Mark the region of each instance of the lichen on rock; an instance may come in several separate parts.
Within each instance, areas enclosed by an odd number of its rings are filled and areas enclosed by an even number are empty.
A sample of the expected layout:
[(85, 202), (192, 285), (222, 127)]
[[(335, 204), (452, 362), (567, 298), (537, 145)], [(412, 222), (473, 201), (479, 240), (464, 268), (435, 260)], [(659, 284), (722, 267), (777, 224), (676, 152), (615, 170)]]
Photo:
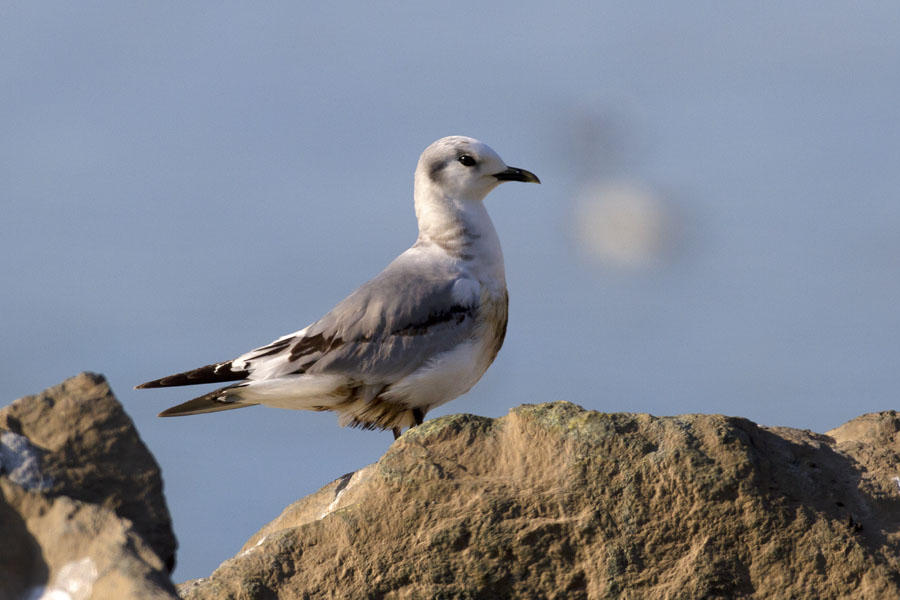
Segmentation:
[(432, 420), (404, 434), (378, 462), (295, 503), (248, 542), (241, 554), (223, 563), (210, 577), (182, 584), (180, 591), (185, 599), (290, 597), (325, 598), (337, 593), (351, 597), (417, 598), (422, 597), (596, 598), (609, 597), (704, 598), (837, 597), (882, 598), (900, 595), (900, 514), (890, 478), (900, 455), (900, 421), (890, 412), (828, 435), (783, 428), (763, 428), (745, 419), (715, 415), (654, 416), (643, 414), (603, 414), (561, 402), (518, 407), (499, 420), (460, 414)]

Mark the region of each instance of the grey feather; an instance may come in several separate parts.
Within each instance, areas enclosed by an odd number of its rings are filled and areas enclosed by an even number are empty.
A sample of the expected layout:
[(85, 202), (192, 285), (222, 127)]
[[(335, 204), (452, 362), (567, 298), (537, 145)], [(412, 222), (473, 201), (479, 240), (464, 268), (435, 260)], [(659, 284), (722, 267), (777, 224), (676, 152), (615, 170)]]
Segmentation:
[(178, 405), (169, 408), (159, 414), (160, 417), (183, 416), (216, 412), (235, 409), (257, 405), (255, 403), (227, 400), (223, 400), (224, 396), (223, 392), (238, 386), (229, 386), (227, 387), (218, 389)]
[(458, 300), (454, 298), (454, 286), (468, 277), (451, 263), (422, 261), (417, 252), (408, 251), (396, 259), (379, 275), (359, 288), (318, 321), (306, 328), (304, 335), (280, 340), (244, 355), (250, 375), (261, 361), (286, 360), (277, 375), (300, 374), (340, 374), (357, 381), (390, 383), (414, 371), (432, 357), (450, 350), (474, 335), (479, 299)]

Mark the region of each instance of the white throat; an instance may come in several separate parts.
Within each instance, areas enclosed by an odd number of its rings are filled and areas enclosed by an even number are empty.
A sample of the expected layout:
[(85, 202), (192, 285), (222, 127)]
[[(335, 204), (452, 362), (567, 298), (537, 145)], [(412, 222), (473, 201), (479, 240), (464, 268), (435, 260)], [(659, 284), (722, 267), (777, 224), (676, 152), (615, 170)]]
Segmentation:
[(505, 285), (505, 275), (502, 252), (498, 235), (481, 198), (451, 198), (443, 194), (439, 188), (428, 181), (417, 181), (415, 189), (415, 208), (419, 229), (417, 245), (434, 245), (442, 250), (483, 282), (492, 278)]

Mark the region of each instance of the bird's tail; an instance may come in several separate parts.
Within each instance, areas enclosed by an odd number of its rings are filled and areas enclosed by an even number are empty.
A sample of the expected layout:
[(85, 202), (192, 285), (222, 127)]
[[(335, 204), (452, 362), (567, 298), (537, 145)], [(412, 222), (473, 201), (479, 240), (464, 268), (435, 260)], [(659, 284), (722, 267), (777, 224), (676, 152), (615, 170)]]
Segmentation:
[(233, 361), (229, 360), (224, 362), (212, 364), (188, 371), (167, 376), (138, 385), (134, 389), (141, 389), (213, 383), (221, 383), (245, 379), (249, 375), (249, 371), (233, 368)]
[(258, 403), (241, 400), (237, 394), (229, 394), (228, 391), (243, 387), (243, 383), (218, 389), (163, 411), (157, 416), (162, 417), (184, 416), (229, 410), (257, 405)]

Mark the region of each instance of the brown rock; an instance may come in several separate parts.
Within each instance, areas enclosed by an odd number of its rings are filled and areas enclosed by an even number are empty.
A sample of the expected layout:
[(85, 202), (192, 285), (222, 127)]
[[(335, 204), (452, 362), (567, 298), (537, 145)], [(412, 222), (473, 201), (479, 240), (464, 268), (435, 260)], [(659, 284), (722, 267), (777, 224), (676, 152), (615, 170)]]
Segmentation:
[(895, 412), (864, 416), (825, 436), (805, 431), (762, 428), (744, 419), (705, 414), (661, 418), (638, 414), (600, 414), (564, 402), (520, 407), (498, 420), (461, 415), (435, 419), (404, 434), (378, 463), (342, 478), (289, 507), (248, 542), (240, 554), (224, 563), (208, 578), (187, 582), (178, 588), (184, 599), (347, 598), (881, 598), (900, 597), (900, 496), (893, 480), (900, 450), (900, 423)]
[(38, 597), (42, 591), (66, 591), (72, 599), (175, 598), (170, 578), (176, 544), (162, 490), (159, 468), (101, 375), (83, 373), (37, 395), (25, 397), (0, 410), (0, 562), (0, 598)]

